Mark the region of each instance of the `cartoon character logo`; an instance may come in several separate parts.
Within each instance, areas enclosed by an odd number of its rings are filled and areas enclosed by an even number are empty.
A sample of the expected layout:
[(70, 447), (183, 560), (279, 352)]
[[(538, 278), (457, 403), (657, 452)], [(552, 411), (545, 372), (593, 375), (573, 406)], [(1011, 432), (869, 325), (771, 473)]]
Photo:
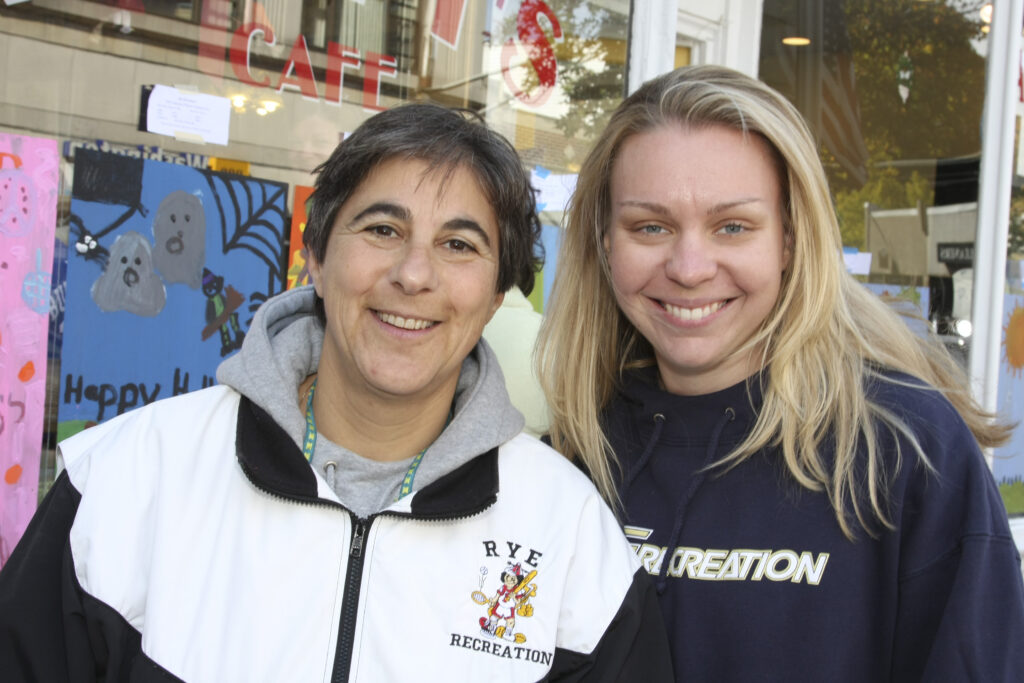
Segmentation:
[(536, 595), (537, 588), (536, 584), (531, 583), (538, 573), (535, 569), (524, 576), (522, 566), (518, 563), (514, 564), (510, 563), (500, 575), (501, 585), (490, 599), (482, 590), (488, 572), (486, 567), (481, 567), (480, 580), (480, 589), (471, 594), (472, 599), (478, 604), (487, 606), (486, 615), (479, 619), (479, 624), (484, 635), (491, 638), (498, 638), (521, 644), (527, 641), (525, 634), (515, 631), (516, 617), (531, 617), (535, 611), (529, 599)]

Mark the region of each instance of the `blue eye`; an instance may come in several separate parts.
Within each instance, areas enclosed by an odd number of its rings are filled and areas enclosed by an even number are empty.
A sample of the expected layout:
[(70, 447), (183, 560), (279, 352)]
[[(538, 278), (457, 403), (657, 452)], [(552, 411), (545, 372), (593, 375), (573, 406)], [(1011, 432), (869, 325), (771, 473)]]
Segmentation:
[(639, 230), (645, 234), (659, 234), (665, 231), (663, 227), (655, 224), (648, 224), (642, 226)]
[(734, 235), (739, 234), (745, 231), (746, 227), (738, 223), (729, 223), (721, 228), (719, 231), (720, 232), (727, 235)]

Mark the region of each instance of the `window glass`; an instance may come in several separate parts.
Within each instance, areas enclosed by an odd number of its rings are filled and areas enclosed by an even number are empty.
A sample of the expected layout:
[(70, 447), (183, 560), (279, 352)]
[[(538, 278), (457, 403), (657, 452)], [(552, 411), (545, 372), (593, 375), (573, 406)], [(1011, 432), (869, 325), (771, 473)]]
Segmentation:
[(975, 227), (985, 66), (983, 22), (974, 3), (903, 0), (881, 3), (858, 0), (833, 0), (823, 3), (800, 0), (765, 0), (759, 77), (788, 96), (801, 110), (821, 143), (821, 151), (834, 195), (848, 261), (873, 289), (910, 298), (934, 327), (962, 355), (964, 336), (957, 334), (958, 321), (969, 317), (969, 305), (954, 292), (954, 275), (970, 264)]
[[(818, 139), (841, 228), (847, 265), (865, 285), (880, 295), (901, 299), (895, 304), (916, 311), (965, 367), (970, 346), (974, 251), (978, 205), (982, 115), (985, 96), (985, 67), (991, 4), (967, 0), (892, 0), (881, 3), (868, 0), (764, 0), (759, 77), (788, 96), (801, 111)], [(1024, 243), (1021, 216), (1020, 182), (1014, 184), (1008, 259), (1008, 292), (1004, 307), (1004, 353), (999, 376), (1000, 414), (1019, 421), (1024, 415), (1024, 290), (1021, 278)], [(1024, 437), (1018, 429), (1011, 443), (995, 451), (993, 470), (1010, 514), (1024, 514)]]

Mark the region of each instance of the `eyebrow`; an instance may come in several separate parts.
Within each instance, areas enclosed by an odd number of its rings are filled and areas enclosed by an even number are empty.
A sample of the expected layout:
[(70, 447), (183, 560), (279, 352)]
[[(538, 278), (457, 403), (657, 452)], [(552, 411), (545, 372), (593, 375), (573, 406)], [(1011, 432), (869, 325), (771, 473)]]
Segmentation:
[[(747, 197), (716, 204), (708, 208), (705, 215), (713, 216), (739, 206), (752, 203), (762, 202), (763, 200), (757, 197)], [(624, 200), (619, 202), (619, 206), (638, 207), (666, 216), (670, 215), (670, 210), (665, 206), (659, 203), (640, 200)]]
[(670, 212), (666, 206), (657, 203), (640, 200), (624, 200), (619, 202), (619, 206), (626, 207), (635, 207), (644, 209), (667, 216)]
[(706, 215), (711, 216), (724, 212), (739, 206), (764, 201), (757, 197), (747, 197), (720, 203), (712, 206), (707, 210)]
[(411, 214), (407, 208), (398, 204), (390, 202), (377, 202), (372, 204), (360, 212), (349, 221), (349, 225), (353, 225), (371, 215), (385, 215), (397, 219), (407, 221), (411, 219)]
[(490, 240), (485, 230), (474, 220), (466, 218), (455, 218), (446, 222), (444, 226), (446, 229), (459, 231), (463, 230), (472, 232), (478, 235), (484, 243), (486, 247), (490, 248), (491, 244)]
[[(370, 216), (379, 215), (389, 216), (398, 220), (409, 221), (413, 218), (407, 207), (391, 202), (376, 202), (361, 211), (349, 221), (349, 225), (354, 225)], [(444, 223), (445, 230), (470, 231), (478, 235), (487, 247), (491, 248), (491, 242), (486, 232), (477, 221), (467, 218), (454, 218)]]

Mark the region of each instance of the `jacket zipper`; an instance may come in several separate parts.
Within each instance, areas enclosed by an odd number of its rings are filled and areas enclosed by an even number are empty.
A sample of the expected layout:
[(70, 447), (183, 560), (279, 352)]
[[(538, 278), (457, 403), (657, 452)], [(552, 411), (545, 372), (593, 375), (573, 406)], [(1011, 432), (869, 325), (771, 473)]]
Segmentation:
[(316, 497), (308, 497), (282, 493), (271, 489), (259, 482), (245, 463), (239, 462), (243, 472), (252, 484), (274, 498), (304, 505), (325, 506), (345, 511), (354, 520), (342, 608), (342, 614), (335, 655), (335, 663), (332, 673), (332, 683), (347, 683), (350, 672), (364, 559), (363, 552), (366, 535), (375, 518), (382, 515), (436, 522), (453, 522), (475, 517), (495, 503), (492, 499), (480, 508), (458, 514), (448, 513), (415, 516), (385, 510), (364, 519), (357, 516), (341, 504)]
[(339, 629), (332, 683), (344, 683), (348, 681), (351, 665), (356, 623), (358, 616), (358, 608), (364, 559), (363, 548), (367, 532), (373, 518), (362, 519), (353, 515), (353, 526), (342, 607), (342, 614)]

